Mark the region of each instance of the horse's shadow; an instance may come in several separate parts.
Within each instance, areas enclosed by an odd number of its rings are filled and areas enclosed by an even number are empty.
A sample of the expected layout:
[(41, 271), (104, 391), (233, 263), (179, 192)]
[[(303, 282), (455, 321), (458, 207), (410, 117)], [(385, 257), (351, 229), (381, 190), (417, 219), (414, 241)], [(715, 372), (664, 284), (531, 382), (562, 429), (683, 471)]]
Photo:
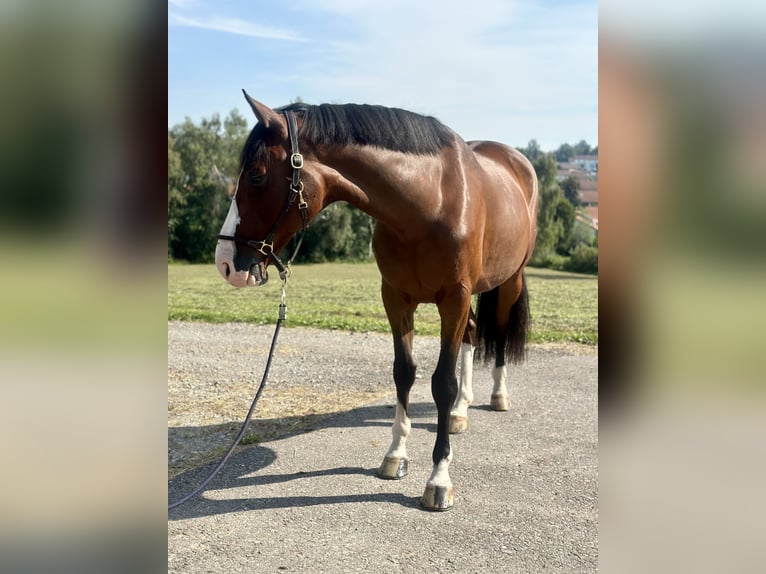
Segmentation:
[[(399, 493), (375, 492), (344, 495), (314, 496), (257, 497), (240, 499), (218, 500), (206, 497), (204, 491), (197, 497), (170, 511), (169, 520), (176, 520), (251, 510), (272, 509), (358, 502), (380, 502), (396, 504), (409, 508), (417, 508), (419, 498), (408, 497)], [(246, 487), (256, 487), (327, 476), (359, 475), (375, 478), (377, 468), (344, 467), (280, 474), (259, 473), (273, 464), (277, 458), (276, 452), (263, 443), (254, 446), (241, 448), (234, 453), (206, 490), (217, 490)], [(331, 428), (356, 428), (368, 426), (391, 426), (394, 410), (388, 405), (369, 405), (325, 418), (312, 425), (312, 430)], [(170, 501), (179, 499), (203, 481), (219, 462), (215, 461), (180, 473), (168, 483), (168, 497)], [(433, 404), (413, 403), (409, 407), (413, 428), (419, 428), (436, 433), (435, 423), (420, 422), (425, 419), (435, 420), (436, 410)], [(204, 432), (205, 428), (176, 427), (168, 430), (170, 443), (181, 441), (192, 432)], [(277, 439), (283, 439), (306, 431), (280, 433)], [(294, 428), (289, 419), (296, 417), (285, 417), (283, 428)]]

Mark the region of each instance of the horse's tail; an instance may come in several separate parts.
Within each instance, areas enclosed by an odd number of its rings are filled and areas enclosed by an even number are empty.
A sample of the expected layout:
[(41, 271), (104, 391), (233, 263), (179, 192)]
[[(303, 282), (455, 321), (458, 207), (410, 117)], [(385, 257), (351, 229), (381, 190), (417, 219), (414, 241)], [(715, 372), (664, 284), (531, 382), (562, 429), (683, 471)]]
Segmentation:
[(502, 285), (479, 295), (477, 305), (477, 358), (483, 358), (485, 364), (494, 355), (496, 367), (505, 364), (506, 357), (511, 363), (522, 363), (526, 357), (526, 343), (530, 320), (530, 313), (527, 288), (524, 274), (522, 273), (521, 281), (522, 285), (518, 298), (511, 306), (508, 312), (506, 326), (502, 333), (498, 313), (499, 293)]

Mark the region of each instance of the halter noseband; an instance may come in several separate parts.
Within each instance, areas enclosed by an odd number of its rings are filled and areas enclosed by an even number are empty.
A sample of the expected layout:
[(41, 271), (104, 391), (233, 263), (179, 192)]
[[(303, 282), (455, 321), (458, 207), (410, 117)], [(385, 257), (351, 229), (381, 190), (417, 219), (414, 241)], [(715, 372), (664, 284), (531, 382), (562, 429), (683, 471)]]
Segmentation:
[[(220, 235), (216, 238), (244, 243), (256, 249), (263, 255), (268, 257), (278, 269), (282, 281), (286, 280), (289, 274), (289, 268), (299, 249), (308, 224), (308, 205), (303, 194), (303, 183), (300, 178), (303, 161), (303, 157), (299, 151), (296, 120), (292, 111), (288, 110), (283, 112), (286, 118), (291, 147), (290, 163), (293, 170), (287, 198), (279, 215), (264, 239), (259, 241), (235, 236)], [(301, 235), (294, 251), (287, 264), (283, 264), (273, 249), (273, 241), (278, 228), (285, 217), (296, 198), (300, 199), (298, 205), (302, 221)]]

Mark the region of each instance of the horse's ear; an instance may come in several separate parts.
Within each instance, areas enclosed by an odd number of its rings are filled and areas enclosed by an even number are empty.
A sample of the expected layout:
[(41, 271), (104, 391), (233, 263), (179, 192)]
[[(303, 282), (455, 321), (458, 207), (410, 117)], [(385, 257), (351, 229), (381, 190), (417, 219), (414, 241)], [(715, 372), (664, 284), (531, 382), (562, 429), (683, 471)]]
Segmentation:
[(286, 122), (282, 115), (260, 102), (254, 99), (243, 89), (243, 93), (247, 101), (260, 123), (271, 133), (282, 139), (286, 140), (288, 136)]

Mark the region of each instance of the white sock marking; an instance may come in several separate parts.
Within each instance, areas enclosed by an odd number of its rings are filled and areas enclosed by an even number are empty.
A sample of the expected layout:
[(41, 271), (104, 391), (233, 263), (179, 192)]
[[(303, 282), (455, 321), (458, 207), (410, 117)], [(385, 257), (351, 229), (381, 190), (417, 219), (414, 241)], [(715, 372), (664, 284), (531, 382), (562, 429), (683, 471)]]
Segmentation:
[(451, 487), (452, 485), (448, 470), (449, 465), (453, 458), (453, 452), (451, 449), (447, 458), (443, 459), (433, 467), (433, 470), (431, 475), (426, 484), (441, 487)]
[(411, 422), (404, 408), (398, 400), (397, 402), (395, 419), (392, 428), (393, 439), (390, 447), (385, 456), (389, 458), (407, 459), (406, 445), (406, 441), (411, 429)]
[(459, 389), (456, 401), (450, 414), (460, 416), (467, 417), (467, 409), (473, 401), (472, 380), (472, 374), (474, 347), (468, 343), (461, 343), (461, 372)]
[(501, 367), (497, 367), (493, 368), (492, 375), (494, 383), (492, 395), (509, 395), (506, 386), (507, 374), (507, 370), (505, 364)]

